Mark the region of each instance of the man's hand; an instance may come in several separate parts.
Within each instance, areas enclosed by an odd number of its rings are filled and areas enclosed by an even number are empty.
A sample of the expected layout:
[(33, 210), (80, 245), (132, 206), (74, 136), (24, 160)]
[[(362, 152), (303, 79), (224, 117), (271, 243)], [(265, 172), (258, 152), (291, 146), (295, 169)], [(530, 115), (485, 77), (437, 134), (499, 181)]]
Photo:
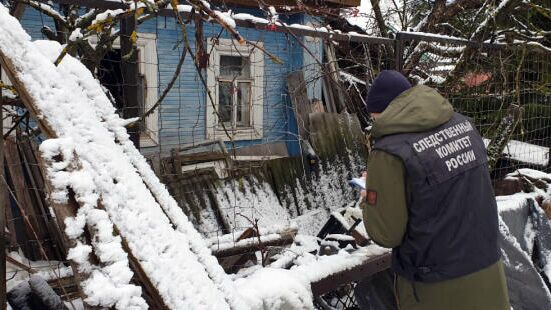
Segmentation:
[[(366, 190), (362, 190), (360, 193), (360, 197), (363, 199), (364, 198), (366, 198), (367, 194)], [(362, 174), (362, 178), (365, 178), (367, 182), (368, 171), (367, 173), (367, 171), (363, 171)]]

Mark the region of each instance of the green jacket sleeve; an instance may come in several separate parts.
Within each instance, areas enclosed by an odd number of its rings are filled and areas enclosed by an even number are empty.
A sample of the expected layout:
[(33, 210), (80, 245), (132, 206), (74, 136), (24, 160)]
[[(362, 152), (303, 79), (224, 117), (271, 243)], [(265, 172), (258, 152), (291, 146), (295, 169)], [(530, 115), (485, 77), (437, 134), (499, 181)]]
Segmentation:
[(395, 247), (401, 244), (403, 238), (407, 227), (408, 216), (406, 198), (405, 169), (400, 159), (383, 151), (377, 150), (373, 150), (369, 157), (368, 164), (368, 174), (366, 187), (368, 192), (368, 198), (364, 198), (361, 203), (363, 211), (364, 224), (369, 235), (374, 242), (384, 247), (391, 248)]

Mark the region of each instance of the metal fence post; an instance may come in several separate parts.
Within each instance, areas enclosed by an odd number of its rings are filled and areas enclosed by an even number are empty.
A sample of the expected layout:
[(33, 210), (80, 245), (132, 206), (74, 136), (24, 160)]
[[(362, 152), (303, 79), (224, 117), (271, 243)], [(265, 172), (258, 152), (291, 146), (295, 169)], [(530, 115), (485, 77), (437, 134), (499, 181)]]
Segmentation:
[(394, 44), (394, 48), (395, 60), (396, 71), (402, 72), (402, 68), (403, 48), (403, 35), (401, 32), (397, 32), (396, 35)]
[[(136, 20), (133, 16), (121, 19), (120, 26), (121, 34), (120, 39), (122, 63), (122, 72), (124, 84), (123, 87), (123, 101), (122, 114), (125, 119), (127, 119), (140, 116), (140, 107), (138, 95), (138, 76), (139, 70), (137, 50), (132, 50), (134, 49), (131, 37), (136, 30)], [(140, 125), (127, 129), (131, 140), (139, 150), (140, 145)]]

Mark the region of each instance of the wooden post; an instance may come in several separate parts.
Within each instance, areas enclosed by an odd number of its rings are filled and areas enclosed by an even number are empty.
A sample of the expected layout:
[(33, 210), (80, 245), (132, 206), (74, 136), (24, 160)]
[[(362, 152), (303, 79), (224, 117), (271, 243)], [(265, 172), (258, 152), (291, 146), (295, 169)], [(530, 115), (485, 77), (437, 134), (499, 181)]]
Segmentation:
[[(131, 40), (132, 35), (136, 29), (136, 22), (134, 16), (130, 16), (122, 19), (120, 23), (121, 27), (121, 34), (120, 39), (122, 60), (121, 67), (123, 82), (123, 118), (127, 119), (140, 116), (141, 107), (140, 106), (140, 101), (138, 97), (138, 74), (139, 70), (138, 63), (138, 51), (133, 49), (133, 44)], [(140, 131), (142, 126), (139, 123), (137, 126), (133, 126), (127, 130), (131, 140), (138, 150), (140, 145)]]
[(402, 69), (403, 48), (403, 42), (404, 38), (402, 33), (398, 32), (395, 39), (394, 46), (395, 66), (395, 70), (399, 72), (402, 72), (403, 67)]
[(287, 77), (288, 89), (297, 123), (299, 130), (299, 134), (301, 139), (308, 139), (309, 125), (309, 115), (311, 112), (311, 105), (307, 95), (306, 83), (304, 79), (304, 75), (303, 71), (296, 71), (291, 73)]
[(0, 89), (0, 123), (1, 121), (0, 130), (0, 202), (0, 230), (1, 228), (0, 237), (0, 309), (3, 310), (6, 308), (6, 237), (5, 231), (6, 223), (6, 200), (4, 187), (8, 185), (4, 183), (4, 157), (3, 146), (4, 142), (3, 135), (3, 119), (2, 106), (3, 102), (2, 97), (2, 89)]

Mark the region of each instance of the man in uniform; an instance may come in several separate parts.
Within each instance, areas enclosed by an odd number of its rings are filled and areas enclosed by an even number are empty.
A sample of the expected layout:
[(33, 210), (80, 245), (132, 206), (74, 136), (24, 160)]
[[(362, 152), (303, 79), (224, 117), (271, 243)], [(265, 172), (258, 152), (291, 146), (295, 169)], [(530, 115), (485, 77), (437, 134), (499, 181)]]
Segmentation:
[(392, 249), (392, 269), (396, 274), (395, 292), (399, 309), (464, 310), (510, 310), (506, 281), (497, 240), (498, 234), (498, 222), (497, 207), (488, 170), (486, 150), (481, 136), (467, 118), (455, 112), (449, 102), (433, 89), (422, 85), (413, 87), (403, 75), (396, 71), (383, 71), (374, 81), (368, 95), (366, 107), (374, 120), (372, 131), (374, 143), (368, 162), (367, 190), (362, 192), (362, 204), (365, 226), (370, 237), (378, 244)]

